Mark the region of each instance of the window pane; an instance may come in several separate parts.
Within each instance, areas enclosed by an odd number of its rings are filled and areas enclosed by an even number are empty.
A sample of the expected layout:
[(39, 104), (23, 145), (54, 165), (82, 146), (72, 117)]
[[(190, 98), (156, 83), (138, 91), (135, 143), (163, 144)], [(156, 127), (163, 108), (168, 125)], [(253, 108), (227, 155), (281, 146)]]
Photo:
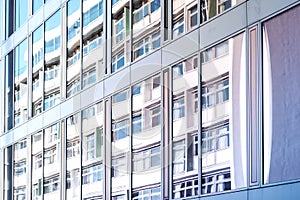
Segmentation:
[(101, 163), (103, 163), (103, 145), (104, 141), (103, 134), (103, 101), (82, 111), (82, 158), (82, 198), (85, 199), (94, 198), (99, 199), (103, 194), (103, 177), (103, 168)]
[(43, 185), (44, 199), (47, 200), (51, 200), (54, 198), (60, 199), (60, 172), (61, 158), (60, 154), (61, 144), (61, 139), (60, 124), (57, 123), (45, 129), (43, 138), (44, 142), (44, 150), (43, 161), (44, 167), (43, 176), (44, 174), (43, 181)]
[[(299, 143), (299, 136), (298, 132), (300, 125), (298, 121), (299, 117), (298, 113), (299, 107), (299, 95), (298, 90), (300, 83), (298, 76), (299, 72), (299, 66), (298, 68), (299, 58), (299, 32), (294, 28), (300, 25), (299, 20), (293, 17), (300, 12), (300, 7), (298, 6), (290, 10), (267, 21), (263, 25), (263, 92), (263, 117), (264, 125), (263, 129), (264, 135), (263, 139), (264, 175), (263, 179), (265, 183), (273, 183), (299, 179), (300, 175), (300, 163), (297, 155), (300, 151)], [(277, 26), (276, 30), (274, 26)], [(285, 44), (289, 44), (287, 47)]]
[[(43, 75), (44, 57), (44, 27), (43, 25), (33, 32), (32, 38), (32, 108), (33, 106), (32, 115), (34, 116), (42, 112), (43, 107), (42, 106), (43, 85), (42, 80)], [(47, 77), (44, 77), (48, 79), (48, 74), (47, 72)]]
[(112, 164), (111, 173), (111, 196), (116, 199), (114, 196), (122, 194), (127, 198), (127, 191), (129, 188), (129, 180), (128, 163), (130, 163), (128, 155), (130, 150), (130, 125), (129, 121), (130, 115), (130, 104), (129, 91), (125, 90), (112, 96), (111, 115), (112, 124), (111, 125), (111, 160)]
[[(245, 159), (246, 155), (246, 139), (245, 135), (246, 131), (246, 102), (243, 96), (246, 96), (246, 80), (242, 73), (245, 69), (245, 58), (241, 53), (245, 48), (243, 40), (246, 34), (242, 33), (210, 48), (202, 53), (202, 58), (207, 54), (212, 54), (202, 61), (202, 92), (201, 96), (204, 101), (202, 103), (202, 156), (202, 194), (214, 193), (246, 187), (247, 168), (247, 164)], [(240, 152), (242, 153), (232, 155), (232, 152)], [(239, 85), (239, 87), (232, 87), (232, 85)], [(232, 49), (231, 53), (228, 49)], [(234, 181), (231, 177), (235, 177)], [(236, 73), (231, 73), (233, 71)]]
[(231, 0), (223, 0), (219, 1), (213, 0), (202, 0), (200, 1), (201, 19), (201, 23), (202, 23), (210, 19), (215, 16), (220, 14), (232, 7), (244, 1), (244, 0), (235, 1)]
[(21, 26), (27, 21), (28, 15), (28, 0), (15, 0), (15, 28), (17, 29)]
[(80, 8), (80, 1), (76, 0), (69, 0), (67, 4), (67, 32), (68, 30), (67, 37), (67, 97), (69, 97), (73, 95), (79, 91), (81, 86), (80, 85), (81, 58), (80, 51), (80, 37), (81, 33), (80, 28), (81, 27), (80, 22), (81, 11)]
[(160, 0), (146, 0), (148, 1), (136, 0), (133, 5), (133, 14), (132, 12), (133, 18), (132, 22), (133, 32), (133, 49), (134, 53), (133, 60), (134, 60), (149, 53), (160, 46), (160, 19), (161, 15), (160, 8)]
[(80, 196), (80, 188), (81, 190), (80, 181), (80, 169), (81, 165), (80, 152), (80, 118), (79, 114), (76, 114), (66, 119), (66, 143), (67, 147), (65, 152), (66, 154), (66, 172), (67, 176), (66, 185), (66, 194), (67, 198), (79, 198)]
[[(132, 114), (133, 119), (132, 124), (133, 130), (132, 140), (133, 160), (132, 183), (133, 190), (141, 188), (147, 188), (151, 187), (155, 184), (161, 182), (160, 154), (161, 126), (161, 92), (160, 75), (155, 75), (139, 83), (132, 88)], [(140, 192), (136, 196), (132, 196), (133, 199), (138, 199), (142, 198), (147, 199), (154, 198), (155, 194), (152, 195), (150, 190), (145, 190)]]
[(21, 44), (16, 47), (14, 57), (15, 55), (14, 62), (14, 125), (18, 125), (26, 121), (28, 116), (27, 104), (28, 102), (28, 42), (26, 38)]
[(42, 190), (43, 170), (43, 134), (42, 132), (38, 132), (31, 137), (32, 141), (32, 156), (31, 169), (32, 171), (31, 175), (32, 185), (31, 191), (32, 197), (34, 199), (41, 199), (42, 197)]
[(44, 33), (45, 40), (44, 44), (45, 48), (45, 53), (44, 60), (45, 58), (44, 75), (44, 111), (56, 105), (60, 102), (60, 87), (61, 83), (60, 66), (61, 44), (61, 14), (60, 10), (59, 10), (45, 22), (45, 35)]
[(41, 6), (42, 8), (43, 2), (43, 0), (33, 0), (32, 2), (33, 6), (32, 4), (33, 9), (32, 7), (33, 11), (33, 15)]
[(173, 194), (173, 198), (185, 198), (191, 196), (196, 196), (197, 194), (196, 190), (198, 186), (196, 184), (191, 187), (186, 187), (186, 181), (182, 180), (182, 176), (189, 177), (191, 182), (198, 180), (198, 137), (198, 94), (198, 56), (193, 56), (173, 66), (172, 71), (173, 76), (172, 83), (173, 90), (172, 93), (172, 113), (173, 123), (172, 142), (173, 144), (172, 149), (173, 153), (172, 164), (172, 170), (173, 186), (172, 190)]
[(13, 167), (14, 180), (13, 185), (14, 183), (14, 199), (27, 199), (27, 184), (26, 186), (27, 180), (27, 171), (28, 173), (27, 164), (27, 139), (24, 139), (14, 144), (14, 169)]

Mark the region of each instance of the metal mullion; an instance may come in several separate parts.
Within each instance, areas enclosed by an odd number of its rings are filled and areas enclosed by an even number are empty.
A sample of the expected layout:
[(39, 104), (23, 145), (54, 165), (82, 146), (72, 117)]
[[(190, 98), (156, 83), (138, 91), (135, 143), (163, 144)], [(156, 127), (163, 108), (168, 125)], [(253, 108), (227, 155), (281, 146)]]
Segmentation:
[[(130, 135), (129, 144), (129, 162), (130, 160), (129, 168), (128, 173), (129, 171), (129, 197), (128, 195), (127, 199), (131, 199), (132, 198), (132, 194), (133, 176), (133, 152), (132, 154), (133, 149), (132, 147), (133, 141), (133, 137), (132, 120), (132, 116), (133, 111), (132, 110), (133, 106), (133, 102), (132, 97), (133, 99), (132, 91), (132, 87), (130, 87), (129, 90), (130, 99), (129, 106), (129, 131)], [(132, 34), (131, 35), (131, 45), (132, 43)], [(132, 33), (132, 31), (130, 32)], [(132, 1), (131, 2), (132, 4)], [(132, 7), (131, 8), (132, 10)]]
[(250, 162), (251, 155), (250, 157), (251, 151), (250, 153), (251, 139), (251, 119), (251, 109), (252, 105), (249, 104), (252, 102), (250, 99), (252, 96), (252, 94), (250, 94), (250, 90), (251, 84), (250, 85), (251, 77), (250, 79), (251, 72), (250, 74), (249, 48), (249, 37), (250, 39), (249, 32), (249, 27), (246, 27), (245, 32), (245, 45), (244, 49), (246, 53), (245, 63), (246, 67), (245, 71), (246, 81), (245, 79), (246, 84), (246, 88), (244, 88), (246, 91), (246, 99), (244, 103), (246, 104), (246, 114), (245, 112), (246, 118), (246, 152), (247, 152), (245, 156), (246, 156), (246, 181), (245, 185), (247, 189), (249, 187), (251, 183), (250, 178), (251, 180), (250, 171), (250, 166), (251, 160)]
[(79, 38), (80, 36), (79, 42), (80, 48), (79, 46), (80, 60), (80, 72), (79, 77), (80, 91), (77, 91), (78, 94), (82, 89), (83, 91), (83, 34), (82, 36), (83, 32), (83, 2), (84, 1), (80, 0), (80, 6), (79, 4), (80, 14), (80, 34)]
[[(169, 83), (168, 81), (169, 86), (167, 87), (171, 88), (169, 90), (169, 106), (168, 110), (169, 118), (169, 125), (168, 123), (169, 129), (169, 169), (169, 198), (172, 199), (173, 199), (173, 186), (172, 188), (173, 182), (173, 142), (173, 69), (170, 65), (169, 68)], [(172, 21), (172, 18), (168, 18), (171, 19)], [(172, 16), (172, 11), (171, 14)], [(170, 0), (169, 1), (170, 3)], [(170, 13), (169, 14), (170, 16)]]
[(258, 128), (258, 172), (259, 170), (258, 177), (258, 185), (261, 186), (264, 184), (263, 181), (263, 173), (264, 175), (263, 168), (263, 140), (263, 79), (263, 63), (262, 59), (263, 55), (262, 48), (262, 23), (258, 23), (257, 33), (258, 51), (258, 73), (257, 71), (258, 81)]
[[(202, 192), (201, 190), (202, 180), (202, 133), (201, 135), (202, 129), (202, 91), (201, 74), (201, 67), (202, 65), (201, 60), (202, 62), (201, 52), (199, 52), (198, 55), (198, 65), (197, 69), (198, 81), (198, 91), (197, 89), (198, 100), (197, 104), (198, 108), (197, 115), (198, 113), (198, 129), (197, 133), (198, 139), (198, 197), (200, 197)], [(200, 25), (200, 20), (199, 23)]]

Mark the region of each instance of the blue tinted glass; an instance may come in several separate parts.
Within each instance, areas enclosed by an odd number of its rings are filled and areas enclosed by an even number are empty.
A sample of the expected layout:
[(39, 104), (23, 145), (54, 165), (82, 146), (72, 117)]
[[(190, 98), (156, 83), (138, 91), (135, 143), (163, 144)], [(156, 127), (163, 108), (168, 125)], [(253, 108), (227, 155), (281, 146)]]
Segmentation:
[(0, 8), (1, 12), (0, 17), (0, 44), (2, 44), (2, 11), (3, 13), (2, 4), (2, 0), (0, 0)]
[(43, 1), (41, 0), (33, 0), (33, 6), (32, 4), (33, 8), (33, 14), (43, 5)]
[(20, 26), (24, 24), (24, 23), (27, 19), (28, 15), (28, 1), (26, 0), (16, 0), (15, 3), (15, 25), (16, 29), (20, 27)]
[(124, 55), (122, 58), (118, 60), (117, 65), (117, 69), (119, 69), (124, 66)]
[(151, 13), (152, 13), (158, 9), (159, 9), (160, 5), (160, 0), (155, 0), (151, 2)]
[(127, 98), (127, 91), (125, 92), (123, 92), (115, 95), (114, 97), (114, 101), (112, 102), (116, 103), (118, 102), (125, 101)]
[(27, 39), (26, 39), (16, 48), (15, 53), (15, 77), (19, 76), (27, 71), (28, 65), (28, 46)]
[(112, 0), (112, 5), (113, 5), (119, 1), (120, 0)]
[(136, 95), (141, 93), (141, 86), (134, 86), (132, 90), (132, 95)]

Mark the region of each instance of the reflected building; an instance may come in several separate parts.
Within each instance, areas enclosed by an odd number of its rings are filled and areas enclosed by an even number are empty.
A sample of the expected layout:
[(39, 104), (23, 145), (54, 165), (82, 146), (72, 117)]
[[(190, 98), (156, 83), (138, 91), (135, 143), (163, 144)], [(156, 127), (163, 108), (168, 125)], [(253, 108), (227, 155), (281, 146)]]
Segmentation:
[(288, 199), (295, 200), (300, 196), (299, 181), (300, 173), (298, 136), (299, 112), (300, 108), (298, 90), (300, 83), (298, 76), (300, 21), (300, 4), (299, 0), (281, 1), (266, 0), (259, 3), (253, 0), (64, 0), (0, 0), (0, 59), (0, 200), (103, 200), (202, 200), (222, 199), (227, 200)]

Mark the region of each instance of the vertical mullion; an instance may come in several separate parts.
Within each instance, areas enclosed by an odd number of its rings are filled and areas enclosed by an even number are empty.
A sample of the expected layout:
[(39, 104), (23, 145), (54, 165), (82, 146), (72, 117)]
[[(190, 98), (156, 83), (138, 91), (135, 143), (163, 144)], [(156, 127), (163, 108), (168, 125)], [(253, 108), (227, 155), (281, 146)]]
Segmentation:
[[(202, 175), (202, 133), (201, 135), (202, 129), (202, 94), (201, 90), (202, 86), (201, 79), (201, 73), (202, 59), (201, 52), (199, 52), (198, 55), (198, 65), (197, 69), (198, 79), (198, 91), (197, 89), (198, 100), (197, 104), (198, 108), (197, 115), (198, 113), (198, 129), (197, 133), (198, 139), (198, 178), (198, 196), (202, 195), (201, 194), (201, 188), (202, 182), (201, 184), (202, 178), (201, 179)], [(199, 22), (200, 24), (200, 21)]]

